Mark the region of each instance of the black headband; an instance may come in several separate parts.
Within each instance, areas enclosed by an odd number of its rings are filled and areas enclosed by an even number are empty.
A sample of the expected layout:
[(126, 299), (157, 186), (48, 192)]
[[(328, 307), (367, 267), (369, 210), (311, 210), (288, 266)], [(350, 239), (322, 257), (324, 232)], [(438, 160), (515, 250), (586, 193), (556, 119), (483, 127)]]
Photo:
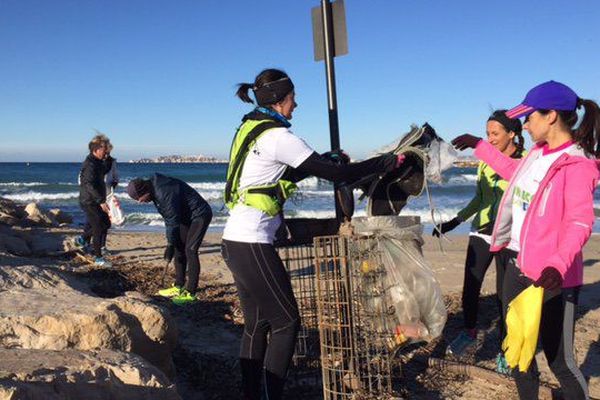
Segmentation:
[(488, 119), (488, 121), (495, 121), (501, 124), (507, 131), (511, 131), (517, 133), (515, 134), (520, 134), (522, 131), (522, 127), (521, 122), (517, 119), (512, 119), (507, 116), (505, 112), (500, 112), (496, 111)]
[(265, 84), (258, 88), (254, 87), (253, 90), (255, 97), (259, 106), (264, 106), (274, 104), (284, 99), (287, 94), (294, 90), (294, 85), (289, 77), (287, 77)]

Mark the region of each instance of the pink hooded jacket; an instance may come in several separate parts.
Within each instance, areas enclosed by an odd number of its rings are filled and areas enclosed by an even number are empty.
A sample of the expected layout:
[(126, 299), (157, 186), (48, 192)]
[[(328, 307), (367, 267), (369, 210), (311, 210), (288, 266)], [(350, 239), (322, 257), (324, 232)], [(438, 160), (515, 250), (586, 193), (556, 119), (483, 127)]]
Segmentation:
[[(583, 265), (582, 248), (591, 235), (594, 218), (593, 194), (600, 175), (600, 163), (594, 159), (587, 158), (583, 150), (576, 146), (564, 153), (553, 163), (542, 181), (527, 210), (520, 234), (520, 244), (521, 248), (516, 262), (524, 275), (533, 280), (538, 280), (543, 269), (549, 266), (556, 268), (563, 276), (563, 287), (572, 287), (581, 285), (583, 281)], [(515, 159), (505, 156), (487, 141), (481, 140), (476, 147), (474, 155), (488, 164), (503, 178), (510, 182), (500, 203), (491, 239), (491, 251), (496, 252), (506, 247), (510, 241), (512, 218), (512, 199), (516, 181), (542, 153), (542, 145), (536, 145), (524, 159)]]

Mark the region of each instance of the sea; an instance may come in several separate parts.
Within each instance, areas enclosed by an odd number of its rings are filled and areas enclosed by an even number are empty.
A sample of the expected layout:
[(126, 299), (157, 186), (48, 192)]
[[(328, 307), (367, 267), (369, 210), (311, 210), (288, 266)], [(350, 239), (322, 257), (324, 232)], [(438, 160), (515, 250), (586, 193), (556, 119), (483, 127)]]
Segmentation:
[[(206, 163), (191, 164), (161, 163), (118, 163), (120, 179), (116, 192), (126, 216), (124, 225), (111, 229), (134, 231), (164, 231), (163, 220), (152, 204), (140, 204), (130, 199), (126, 193), (126, 187), (129, 181), (137, 177), (150, 177), (154, 172), (184, 180), (211, 204), (214, 216), (209, 230), (215, 232), (223, 231), (228, 213), (223, 201), (227, 165)], [(0, 163), (0, 197), (26, 203), (35, 202), (47, 209), (58, 208), (72, 215), (76, 226), (84, 224), (84, 216), (78, 204), (79, 187), (77, 181), (81, 163), (35, 163)], [(475, 193), (476, 175), (476, 168), (462, 168), (454, 167), (444, 172), (442, 184), (428, 184), (431, 197), (431, 202), (425, 191), (421, 196), (411, 199), (406, 207), (402, 210), (401, 215), (416, 215), (420, 217), (427, 234), (433, 228), (433, 219), (437, 222), (450, 219), (469, 202)], [(333, 189), (332, 183), (312, 177), (298, 183), (300, 190), (285, 206), (286, 217), (326, 218), (335, 216)], [(356, 203), (356, 216), (366, 215), (366, 200), (359, 202), (358, 198), (361, 193), (358, 189), (355, 193)], [(467, 233), (470, 227), (470, 223), (463, 223), (453, 232), (458, 233)], [(596, 190), (595, 203), (600, 205), (600, 191)], [(594, 232), (600, 232), (597, 223)], [(432, 218), (431, 206), (435, 210)]]

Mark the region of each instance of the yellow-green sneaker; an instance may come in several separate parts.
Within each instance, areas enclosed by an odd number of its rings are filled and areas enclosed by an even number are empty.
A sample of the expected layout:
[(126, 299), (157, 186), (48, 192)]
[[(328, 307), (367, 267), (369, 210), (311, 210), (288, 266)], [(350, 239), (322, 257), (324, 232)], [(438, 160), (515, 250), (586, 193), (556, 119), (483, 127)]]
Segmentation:
[(197, 301), (197, 299), (195, 295), (184, 289), (183, 289), (180, 294), (172, 298), (172, 301), (175, 305), (182, 306), (189, 304), (191, 304)]
[(165, 289), (158, 290), (157, 295), (164, 297), (171, 298), (180, 295), (182, 288), (174, 285), (170, 287)]

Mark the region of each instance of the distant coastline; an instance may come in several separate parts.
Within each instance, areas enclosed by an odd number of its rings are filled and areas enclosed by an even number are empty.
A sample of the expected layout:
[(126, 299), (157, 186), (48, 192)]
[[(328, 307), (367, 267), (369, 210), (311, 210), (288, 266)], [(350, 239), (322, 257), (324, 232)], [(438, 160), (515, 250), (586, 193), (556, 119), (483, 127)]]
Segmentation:
[(459, 159), (454, 162), (454, 166), (456, 167), (463, 168), (473, 167), (477, 167), (479, 163), (479, 160), (475, 159), (469, 159), (465, 158), (463, 159)]
[[(158, 163), (204, 163), (225, 164), (229, 162), (226, 160), (218, 159), (214, 157), (204, 156), (203, 155), (193, 156), (170, 155), (168, 156), (161, 156), (153, 158), (143, 158), (135, 160), (128, 160), (129, 163), (139, 164)], [(454, 166), (460, 168), (477, 167), (479, 161), (475, 159), (463, 158), (464, 159), (459, 159), (454, 162)]]
[(210, 163), (219, 164), (226, 163), (229, 161), (219, 159), (212, 157), (200, 155), (194, 156), (168, 155), (170, 156), (161, 156), (153, 158), (144, 158), (136, 160), (129, 160), (129, 163)]

